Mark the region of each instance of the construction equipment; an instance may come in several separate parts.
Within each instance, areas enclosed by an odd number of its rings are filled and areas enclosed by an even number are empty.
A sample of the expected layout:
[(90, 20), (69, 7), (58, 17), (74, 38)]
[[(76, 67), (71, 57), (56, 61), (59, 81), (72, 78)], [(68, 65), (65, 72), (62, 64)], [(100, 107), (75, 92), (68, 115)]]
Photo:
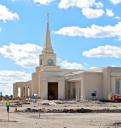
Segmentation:
[(116, 102), (121, 102), (121, 95), (113, 95), (112, 94), (111, 101)]

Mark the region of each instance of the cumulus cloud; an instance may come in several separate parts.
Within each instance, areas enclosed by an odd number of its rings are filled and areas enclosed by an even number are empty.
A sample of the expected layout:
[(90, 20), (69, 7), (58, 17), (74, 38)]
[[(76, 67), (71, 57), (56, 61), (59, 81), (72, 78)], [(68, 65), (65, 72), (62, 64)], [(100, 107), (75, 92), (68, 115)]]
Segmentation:
[(113, 26), (109, 25), (105, 26), (99, 26), (94, 24), (89, 27), (83, 28), (76, 26), (64, 27), (55, 32), (55, 34), (67, 36), (78, 36), (88, 38), (108, 38), (115, 37), (119, 39), (121, 38), (121, 28), (120, 30), (121, 26), (121, 22), (119, 22)]
[(114, 16), (114, 12), (110, 9), (106, 9), (105, 11), (102, 9), (96, 8), (98, 9), (88, 8), (83, 8), (82, 11), (82, 13), (86, 18), (91, 19), (102, 17), (104, 15), (108, 15), (106, 16), (113, 17)]
[(103, 8), (103, 6), (104, 6), (102, 2), (98, 1), (100, 2), (96, 2), (93, 4), (97, 7), (95, 8)]
[(105, 13), (103, 9), (97, 9), (87, 8), (83, 8), (82, 11), (82, 13), (86, 18), (91, 19), (98, 18), (104, 15), (104, 13)]
[(61, 0), (58, 6), (59, 6), (59, 8), (67, 9), (68, 8), (73, 7), (84, 8), (91, 7), (95, 4), (95, 0)]
[(70, 62), (66, 60), (59, 58), (58, 59), (58, 66), (59, 64), (61, 68), (70, 69), (83, 69), (84, 68), (84, 64), (79, 63), (75, 62)]
[[(34, 44), (18, 44), (10, 43), (12, 44), (2, 46), (1, 48), (0, 46), (0, 54), (7, 58), (11, 59), (12, 60), (17, 64), (25, 68), (28, 67), (30, 67), (30, 69), (33, 65), (34, 67), (37, 66), (39, 63), (39, 54), (41, 54), (42, 49), (43, 48), (39, 46)], [(83, 65), (79, 63), (74, 62), (70, 62), (66, 60), (60, 59), (58, 59), (58, 65), (59, 65), (63, 68), (70, 68), (68, 69), (72, 68), (71, 69), (73, 68), (78, 69), (83, 68)]]
[(82, 54), (83, 56), (88, 57), (110, 57), (117, 58), (121, 58), (121, 45), (119, 48), (119, 46), (105, 45), (104, 46), (100, 46), (96, 48), (93, 48), (87, 51), (84, 51)]
[(114, 12), (110, 9), (106, 9), (106, 15), (110, 17), (113, 17), (114, 16)]
[(112, 10), (106, 9), (106, 12), (103, 8), (103, 6), (104, 6), (102, 2), (100, 1), (97, 2), (96, 0), (61, 0), (58, 6), (59, 8), (66, 9), (75, 7), (80, 8), (82, 13), (86, 18), (91, 19), (98, 18), (104, 15), (105, 14), (108, 16), (114, 16), (114, 14)]
[(3, 95), (9, 94), (8, 95), (12, 94), (12, 89), (13, 83), (17, 81), (18, 82), (23, 81), (27, 81), (31, 79), (31, 75), (32, 74), (21, 71), (15, 71), (5, 70), (1, 70), (0, 73), (0, 92), (3, 92)]
[(121, 4), (121, 0), (110, 0), (114, 5), (119, 4)]
[(47, 5), (54, 1), (55, 0), (32, 0), (36, 3), (44, 5)]
[(12, 60), (17, 64), (23, 67), (27, 67), (36, 66), (38, 65), (38, 57), (42, 50), (42, 47), (39, 46), (35, 44), (17, 44), (11, 43), (8, 45), (4, 45), (1, 47), (0, 48), (0, 54), (4, 55), (3, 56)]
[(4, 21), (5, 22), (8, 20), (12, 20), (17, 19), (18, 20), (19, 19), (19, 15), (15, 12), (10, 11), (5, 5), (0, 4), (0, 20)]

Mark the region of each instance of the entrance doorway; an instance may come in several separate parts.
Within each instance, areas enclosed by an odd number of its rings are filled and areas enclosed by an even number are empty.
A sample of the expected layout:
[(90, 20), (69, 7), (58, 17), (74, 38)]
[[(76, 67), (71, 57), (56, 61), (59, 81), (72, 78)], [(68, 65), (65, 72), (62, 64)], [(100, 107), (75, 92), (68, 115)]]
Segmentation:
[(48, 100), (54, 100), (58, 99), (58, 83), (56, 82), (49, 82), (48, 85)]

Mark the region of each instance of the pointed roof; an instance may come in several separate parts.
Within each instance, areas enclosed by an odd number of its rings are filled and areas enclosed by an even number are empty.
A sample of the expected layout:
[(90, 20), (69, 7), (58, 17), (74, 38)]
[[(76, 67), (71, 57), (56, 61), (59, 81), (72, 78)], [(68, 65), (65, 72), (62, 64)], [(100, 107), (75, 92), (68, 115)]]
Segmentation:
[(49, 22), (49, 14), (47, 14), (47, 19), (46, 28), (46, 32), (45, 39), (44, 50), (43, 48), (44, 51), (53, 52), (51, 41), (50, 31)]

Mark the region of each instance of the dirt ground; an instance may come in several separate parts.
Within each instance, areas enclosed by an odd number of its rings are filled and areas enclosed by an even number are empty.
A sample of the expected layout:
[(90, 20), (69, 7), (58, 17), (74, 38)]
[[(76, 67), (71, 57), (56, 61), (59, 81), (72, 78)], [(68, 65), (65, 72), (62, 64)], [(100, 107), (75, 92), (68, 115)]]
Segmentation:
[[(0, 106), (0, 128), (120, 128), (121, 126), (121, 113), (40, 113), (40, 119), (39, 117), (39, 113), (19, 112), (14, 112), (15, 108), (14, 107), (10, 109), (9, 119), (10, 118), (9, 123), (7, 117), (8, 117), (5, 106), (1, 105)], [(114, 107), (115, 109), (120, 108), (121, 104), (119, 103), (113, 104), (109, 104), (111, 103), (104, 104), (88, 103), (86, 101), (86, 106), (85, 104), (85, 103), (81, 103), (81, 105), (77, 104), (61, 104), (61, 106), (74, 107), (78, 107), (82, 105), (90, 108), (91, 106), (97, 108), (107, 107), (110, 108)], [(23, 109), (26, 107), (30, 107), (30, 105), (26, 105), (19, 109)], [(51, 107), (52, 109), (52, 106), (48, 106), (48, 105), (45, 107)], [(39, 106), (34, 106), (34, 108), (38, 107)], [(31, 108), (33, 105), (32, 103), (32, 105)], [(42, 107), (44, 107), (43, 105)], [(57, 108), (57, 105), (56, 106)], [(54, 108), (54, 105), (53, 107)]]
[[(40, 119), (37, 113), (10, 113), (10, 120), (11, 121), (7, 122), (7, 113), (5, 112), (0, 112), (0, 128), (116, 128), (121, 127), (120, 122), (121, 124), (121, 113), (84, 113), (47, 113), (43, 113), (40, 115)], [(117, 127), (115, 123), (117, 123), (118, 126)]]

